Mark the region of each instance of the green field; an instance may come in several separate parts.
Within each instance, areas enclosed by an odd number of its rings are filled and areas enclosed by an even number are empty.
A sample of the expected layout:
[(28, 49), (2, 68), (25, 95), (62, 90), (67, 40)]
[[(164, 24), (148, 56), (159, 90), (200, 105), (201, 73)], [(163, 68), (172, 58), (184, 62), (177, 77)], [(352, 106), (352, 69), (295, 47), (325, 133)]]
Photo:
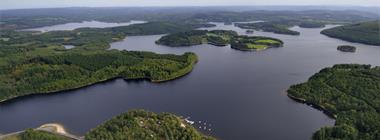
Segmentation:
[(267, 45), (253, 44), (249, 44), (251, 43), (247, 44), (247, 48), (252, 49), (262, 50), (268, 48), (268, 46)]
[(283, 43), (281, 40), (274, 38), (259, 36), (235, 36), (235, 37), (231, 42), (231, 48), (243, 51), (249, 51), (262, 50), (273, 47), (282, 47)]
[(269, 39), (263, 39), (261, 40), (256, 40), (255, 43), (260, 44), (282, 44), (278, 41)]

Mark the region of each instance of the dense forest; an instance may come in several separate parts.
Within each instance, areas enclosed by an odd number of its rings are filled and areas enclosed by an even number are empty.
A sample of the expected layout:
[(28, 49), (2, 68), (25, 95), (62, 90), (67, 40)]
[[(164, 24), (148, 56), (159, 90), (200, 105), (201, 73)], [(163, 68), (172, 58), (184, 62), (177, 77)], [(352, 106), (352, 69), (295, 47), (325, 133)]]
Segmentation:
[(215, 30), (211, 31), (203, 30), (191, 30), (193, 31), (180, 32), (167, 35), (160, 38), (156, 43), (168, 46), (175, 47), (181, 47), (197, 45), (208, 43), (209, 44), (217, 46), (225, 46), (231, 43), (231, 48), (243, 51), (263, 50), (272, 47), (282, 47), (283, 43), (281, 40), (274, 38), (259, 36), (242, 36), (233, 31), (221, 30)]
[(378, 20), (376, 21), (365, 22), (341, 26), (340, 26), (333, 28), (323, 30), (321, 33), (330, 37), (338, 38), (344, 40), (352, 42), (357, 42), (372, 45), (380, 45), (380, 21)]
[[(85, 134), (84, 139), (87, 140), (149, 140), (154, 139), (177, 140), (215, 140), (215, 138), (203, 134), (197, 130), (191, 125), (187, 123), (184, 119), (177, 116), (173, 114), (167, 113), (163, 113), (157, 114), (152, 112), (141, 110), (133, 110), (114, 117), (98, 126), (94, 128)], [(34, 129), (26, 129), (24, 132), (10, 136), (4, 137), (4, 140), (70, 140), (72, 139), (48, 132), (38, 130)]]
[[(111, 50), (106, 50), (111, 42), (121, 39), (128, 35), (144, 35), (169, 33), (188, 30), (199, 27), (199, 25), (180, 24), (161, 22), (154, 22), (127, 26), (107, 28), (82, 28), (71, 31), (56, 31), (43, 33), (39, 32), (9, 31), (1, 32), (0, 37), (0, 75), (0, 101), (31, 94), (56, 92), (58, 91), (77, 88), (85, 86), (110, 79), (121, 77), (127, 79), (148, 79), (155, 82), (170, 80), (186, 74), (190, 72), (197, 60), (197, 56), (192, 53), (187, 53), (183, 55), (169, 55), (157, 54), (146, 52), (135, 52)], [(73, 49), (65, 49), (62, 45), (75, 45)]]
[(299, 27), (304, 28), (320, 28), (325, 27), (325, 24), (322, 22), (317, 22), (313, 21), (315, 22), (311, 21), (304, 21), (299, 24), (298, 25)]
[(344, 52), (356, 52), (356, 47), (355, 46), (345, 45), (341, 45), (337, 47), (337, 50)]
[(380, 139), (380, 67), (371, 67), (370, 65), (348, 64), (339, 64), (332, 67), (323, 69), (318, 73), (312, 76), (307, 82), (300, 84), (291, 86), (288, 90), (288, 95), (295, 100), (311, 104), (318, 108), (320, 108), (333, 117), (336, 118), (335, 126), (322, 128), (313, 135), (313, 140), (331, 140), (335, 139), (348, 140), (375, 140)]
[(101, 51), (88, 53), (78, 52), (74, 52), (61, 54), (57, 54), (49, 56), (37, 56), (6, 69), (2, 69), (0, 73), (1, 80), (0, 81), (0, 100), (4, 100), (19, 96), (37, 93), (46, 93), (77, 88), (114, 78), (121, 77), (125, 79), (148, 79), (155, 82), (170, 80), (189, 73), (192, 69), (197, 60), (197, 56), (192, 53), (187, 53), (181, 56), (175, 55), (163, 55), (146, 52), (139, 52), (115, 51)]
[(283, 42), (280, 40), (275, 38), (259, 36), (235, 36), (231, 42), (231, 48), (243, 51), (255, 51), (262, 50), (273, 47), (281, 47), (283, 46)]
[(234, 31), (218, 30), (209, 31), (205, 30), (191, 30), (193, 31), (180, 32), (167, 35), (166, 35), (162, 37), (155, 43), (173, 47), (188, 46), (198, 45), (207, 43), (210, 44), (217, 46), (224, 46), (229, 44), (231, 38), (232, 38), (238, 34)]
[(156, 113), (140, 110), (133, 110), (115, 117), (111, 119), (91, 130), (85, 135), (85, 140), (116, 140), (139, 139), (155, 139), (178, 140), (213, 140), (214, 138), (206, 136), (199, 132), (192, 126), (188, 124), (182, 119), (172, 114), (166, 113), (154, 114)]
[(297, 35), (301, 34), (299, 32), (288, 29), (291, 25), (287, 25), (286, 23), (282, 22), (258, 22), (256, 23), (235, 23), (235, 26), (240, 27), (238, 28), (249, 29), (260, 30), (266, 32), (271, 32), (279, 34), (293, 35)]

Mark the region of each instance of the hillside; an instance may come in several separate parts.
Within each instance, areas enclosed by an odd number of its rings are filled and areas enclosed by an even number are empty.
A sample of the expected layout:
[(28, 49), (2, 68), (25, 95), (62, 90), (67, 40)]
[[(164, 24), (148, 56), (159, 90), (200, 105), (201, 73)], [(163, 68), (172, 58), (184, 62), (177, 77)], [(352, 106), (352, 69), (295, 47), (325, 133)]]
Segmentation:
[(156, 113), (140, 110), (136, 110), (134, 111), (130, 111), (127, 113), (122, 114), (111, 119), (91, 130), (85, 135), (85, 140), (114, 140), (137, 139), (143, 140), (154, 139), (179, 140), (213, 140), (214, 138), (206, 136), (199, 132), (192, 126), (188, 124), (182, 119), (172, 114), (166, 113), (156, 114)]
[(362, 43), (372, 45), (380, 45), (380, 21), (372, 21), (368, 22), (364, 22), (355, 24), (346, 25), (332, 28), (323, 30), (321, 33), (330, 37), (337, 38), (348, 41)]
[(380, 139), (380, 67), (372, 67), (369, 65), (347, 64), (339, 64), (341, 65), (336, 65), (331, 68), (325, 68), (310, 78), (307, 82), (300, 84), (291, 86), (288, 92), (288, 96), (298, 101), (313, 105), (315, 107), (323, 110), (332, 117), (336, 118), (336, 122), (334, 127), (325, 127), (316, 132), (313, 137), (314, 140), (340, 139), (349, 140), (371, 140)]

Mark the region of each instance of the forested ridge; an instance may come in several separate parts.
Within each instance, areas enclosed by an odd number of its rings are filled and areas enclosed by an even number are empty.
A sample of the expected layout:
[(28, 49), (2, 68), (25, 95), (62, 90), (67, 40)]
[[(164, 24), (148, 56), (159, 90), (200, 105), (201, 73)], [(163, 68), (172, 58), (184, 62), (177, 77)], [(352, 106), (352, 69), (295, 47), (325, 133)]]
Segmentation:
[(371, 140), (380, 139), (380, 67), (371, 67), (370, 65), (348, 64), (338, 64), (340, 65), (335, 65), (331, 68), (326, 68), (311, 77), (307, 82), (291, 86), (288, 90), (288, 96), (300, 101), (315, 105), (324, 110), (330, 115), (336, 119), (335, 126), (331, 127), (323, 127), (313, 135), (313, 140), (330, 140), (334, 139), (351, 140)]
[(185, 46), (190, 46), (195, 45), (206, 44), (206, 43), (218, 46), (224, 46), (229, 44), (231, 40), (234, 36), (237, 36), (237, 33), (235, 31), (219, 30), (214, 30), (210, 31), (204, 30), (190, 30), (192, 31), (179, 32), (166, 35), (160, 38), (156, 43), (168, 46), (176, 47)]
[[(193, 53), (186, 53), (182, 55), (158, 54), (147, 52), (137, 52), (110, 50), (106, 50), (111, 42), (119, 40), (128, 35), (144, 35), (168, 33), (189, 30), (198, 27), (198, 25), (179, 24), (158, 22), (108, 28), (82, 28), (71, 31), (58, 31), (42, 33), (38, 32), (9, 31), (1, 32), (0, 37), (0, 95), (0, 101), (31, 94), (37, 94), (55, 92), (65, 90), (78, 88), (111, 79), (121, 77), (125, 79), (148, 79), (154, 82), (164, 81), (173, 79), (189, 73), (192, 69), (197, 60), (197, 56)], [(65, 49), (62, 45), (75, 45), (74, 49)]]
[(248, 23), (235, 23), (235, 26), (240, 27), (238, 28), (249, 29), (261, 30), (265, 32), (271, 32), (279, 34), (293, 35), (297, 35), (301, 34), (297, 31), (290, 30), (289, 27), (293, 26), (294, 25), (290, 23), (292, 22), (286, 21), (278, 21), (274, 22), (266, 22)]
[(89, 21), (93, 20), (107, 22), (127, 22), (133, 20), (142, 20), (150, 22), (160, 21), (182, 23), (199, 23), (203, 24), (209, 22), (224, 22), (228, 23), (242, 21), (291, 21), (298, 25), (302, 24), (302, 22), (316, 22), (326, 24), (333, 23), (337, 24), (346, 23), (353, 23), (361, 21), (368, 21), (377, 19), (378, 15), (366, 12), (359, 11), (317, 10), (294, 11), (292, 10), (260, 10), (246, 9), (243, 11), (238, 7), (234, 7), (235, 11), (224, 7), (174, 7), (170, 8), (164, 7), (121, 7), (107, 8), (103, 7), (95, 8), (55, 8), (35, 9), (1, 10), (2, 16), (0, 20), (0, 30), (15, 29), (22, 29), (40, 27), (59, 24), (74, 22)]
[(162, 113), (158, 114), (151, 112), (140, 110), (135, 110), (116, 116), (93, 129), (88, 132), (85, 136), (85, 140), (115, 140), (136, 139), (140, 139), (144, 140), (153, 139), (180, 140), (213, 140), (214, 138), (205, 135), (199, 132), (192, 126), (188, 124), (182, 119), (172, 114), (166, 113)]
[(321, 34), (328, 35), (326, 36), (337, 38), (348, 41), (362, 43), (372, 45), (376, 45), (380, 46), (380, 21), (378, 20), (376, 21), (364, 22), (353, 24), (335, 27), (321, 31)]
[(166, 35), (160, 38), (156, 43), (168, 46), (175, 47), (183, 47), (204, 44), (209, 44), (217, 46), (225, 46), (231, 43), (231, 48), (243, 51), (262, 50), (272, 47), (282, 47), (284, 43), (280, 40), (275, 38), (260, 36), (250, 36), (238, 35), (235, 31), (221, 30), (215, 30), (211, 31), (203, 30), (192, 30), (189, 31), (174, 33)]
[(51, 56), (40, 56), (34, 57), (22, 63), (10, 68), (2, 70), (0, 75), (1, 79), (0, 84), (0, 99), (4, 100), (19, 96), (37, 93), (46, 93), (59, 91), (69, 89), (77, 88), (114, 78), (121, 77), (125, 79), (148, 79), (156, 82), (170, 80), (183, 75), (191, 71), (197, 60), (197, 56), (192, 53), (187, 53), (181, 56), (173, 55), (163, 55), (146, 52), (109, 51), (84, 54), (78, 53), (58, 54)]

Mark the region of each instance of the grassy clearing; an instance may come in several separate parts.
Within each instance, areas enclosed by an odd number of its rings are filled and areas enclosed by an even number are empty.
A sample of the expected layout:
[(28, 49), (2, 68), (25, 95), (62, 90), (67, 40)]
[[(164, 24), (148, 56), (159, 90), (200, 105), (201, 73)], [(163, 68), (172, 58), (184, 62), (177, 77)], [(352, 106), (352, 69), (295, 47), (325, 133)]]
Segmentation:
[(265, 39), (262, 40), (256, 40), (255, 43), (260, 44), (260, 43), (273, 44), (279, 44), (281, 43), (275, 40)]
[(249, 43), (251, 44), (247, 44), (247, 48), (252, 49), (265, 49), (269, 47), (267, 45), (253, 44)]

